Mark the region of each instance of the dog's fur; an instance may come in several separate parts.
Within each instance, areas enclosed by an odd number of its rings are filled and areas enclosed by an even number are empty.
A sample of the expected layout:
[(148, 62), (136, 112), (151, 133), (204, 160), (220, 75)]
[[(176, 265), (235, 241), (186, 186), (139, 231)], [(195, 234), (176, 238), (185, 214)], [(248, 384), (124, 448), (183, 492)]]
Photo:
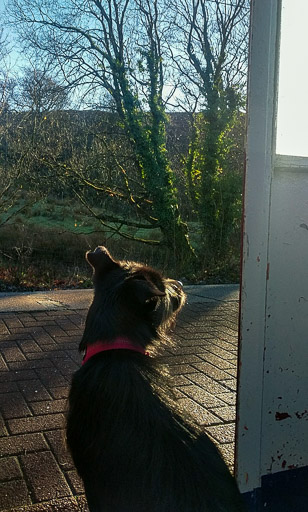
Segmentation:
[[(155, 357), (125, 349), (110, 350), (93, 355), (73, 376), (69, 400), (69, 409), (67, 425), (67, 441), (79, 474), (83, 480), (90, 512), (233, 512), (242, 510), (241, 498), (235, 482), (213, 443), (177, 406), (164, 373), (155, 362)], [(87, 254), (87, 259), (94, 269), (95, 295), (87, 316), (84, 333), (80, 345), (81, 352), (98, 340), (104, 340), (111, 343), (119, 336), (127, 338), (137, 347), (155, 349), (161, 341), (166, 339), (165, 330), (184, 304), (185, 295), (178, 281), (163, 278), (160, 274), (151, 268), (134, 262), (122, 262), (114, 260), (103, 246)]]

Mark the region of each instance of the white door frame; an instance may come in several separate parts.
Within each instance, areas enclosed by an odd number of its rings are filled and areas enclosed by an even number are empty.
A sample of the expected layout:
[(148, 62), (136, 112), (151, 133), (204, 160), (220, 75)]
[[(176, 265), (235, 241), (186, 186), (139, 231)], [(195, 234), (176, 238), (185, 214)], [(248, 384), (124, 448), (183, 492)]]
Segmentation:
[(240, 310), (239, 368), (236, 443), (236, 475), (241, 492), (245, 494), (252, 510), (259, 510), (269, 505), (269, 510), (280, 510), (278, 503), (284, 503), (293, 485), (293, 496), (300, 496), (301, 501), (296, 509), (292, 501), (292, 512), (308, 509), (308, 487), (304, 482), (308, 477), (308, 450), (304, 424), (308, 417), (307, 405), (308, 395), (307, 366), (308, 336), (308, 275), (308, 158), (275, 155), (278, 70), (280, 31), (281, 0), (252, 0), (248, 95), (247, 147), (244, 195), (242, 268)]

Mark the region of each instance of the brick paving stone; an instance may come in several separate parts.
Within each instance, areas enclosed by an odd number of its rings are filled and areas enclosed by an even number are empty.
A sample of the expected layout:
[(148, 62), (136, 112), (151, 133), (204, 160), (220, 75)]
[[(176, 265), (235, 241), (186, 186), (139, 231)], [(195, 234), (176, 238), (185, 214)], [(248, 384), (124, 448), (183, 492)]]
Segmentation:
[(59, 468), (51, 452), (46, 451), (46, 452), (33, 453), (20, 456), (22, 466), (24, 470), (28, 482), (29, 482), (33, 501), (41, 501), (53, 499), (72, 495), (66, 480)]
[(189, 333), (182, 331), (184, 330), (178, 330), (178, 335), (180, 339), (180, 343), (185, 346), (195, 346), (196, 342), (201, 343), (206, 343), (208, 339), (209, 343), (213, 338), (213, 335), (207, 332), (205, 333), (201, 331), (200, 332), (192, 333), (194, 332)]
[[(37, 377), (36, 373), (32, 370), (14, 370), (16, 371), (5, 372), (1, 372), (0, 375), (0, 383), (5, 382), (14, 382), (28, 380), (32, 380), (36, 378)], [(1, 383), (0, 386), (1, 388)]]
[(52, 366), (52, 361), (46, 358), (49, 356), (44, 352), (34, 352), (32, 353), (28, 353), (27, 356), (27, 366), (31, 368), (31, 366), (28, 361), (34, 361), (38, 363), (35, 363), (41, 367), (48, 367)]
[(24, 369), (25, 367), (29, 370), (35, 370), (39, 368), (44, 368), (53, 367), (52, 362), (48, 359), (46, 359), (42, 358), (42, 353), (28, 353), (27, 356), (27, 361), (25, 362), (19, 362), (21, 361), (8, 363), (9, 369), (12, 370), (17, 370)]
[(0, 393), (8, 393), (18, 391), (18, 387), (16, 382), (1, 382), (0, 389)]
[(55, 326), (56, 324), (56, 322), (52, 319), (47, 317), (45, 318), (37, 319), (36, 326), (39, 328), (46, 328), (48, 326)]
[(82, 357), (80, 353), (76, 350), (67, 350), (66, 348), (65, 352), (76, 364), (80, 366), (82, 359)]
[(57, 319), (57, 325), (63, 329), (66, 333), (70, 331), (76, 331), (76, 326), (71, 320), (69, 317), (65, 317), (63, 318)]
[(194, 368), (200, 371), (201, 372), (203, 372), (210, 377), (216, 380), (224, 380), (228, 378), (228, 374), (225, 373), (225, 371), (218, 368), (212, 364), (209, 363), (205, 361), (201, 363), (195, 363), (193, 364)]
[(32, 322), (34, 321), (34, 317), (33, 316), (30, 312), (28, 313), (24, 313), (20, 312), (19, 315), (19, 319), (24, 326), (27, 322)]
[[(1, 413), (0, 414), (0, 438), (4, 436), (7, 436), (8, 434), (8, 432), (5, 425), (4, 420)], [(1, 438), (0, 441), (1, 443)]]
[(37, 369), (36, 372), (41, 381), (47, 388), (52, 387), (60, 387), (65, 386), (67, 385), (67, 381), (63, 376), (58, 369), (53, 366), (53, 367), (41, 369)]
[(0, 457), (10, 455), (15, 455), (22, 454), (28, 452), (40, 451), (48, 448), (48, 446), (45, 439), (41, 433), (35, 433), (33, 434), (26, 434), (11, 436), (4, 437), (0, 439)]
[(236, 414), (236, 410), (235, 406), (226, 406), (222, 407), (219, 407), (211, 408), (211, 412), (212, 412), (220, 418), (224, 422), (230, 422), (234, 421)]
[(178, 399), (182, 399), (187, 398), (187, 396), (181, 392), (181, 388), (179, 387), (174, 387), (172, 391), (173, 391), (173, 398)]
[(209, 426), (206, 427), (206, 431), (217, 441), (221, 444), (229, 443), (233, 443), (235, 438), (235, 424), (233, 423), (231, 424), (225, 424), (221, 425)]
[(176, 375), (172, 377), (172, 382), (173, 386), (177, 386), (179, 387), (185, 385), (187, 385), (191, 383), (186, 376), (182, 375)]
[(63, 354), (61, 358), (53, 358), (53, 363), (56, 368), (64, 375), (68, 375), (71, 376), (73, 372), (74, 372), (78, 369), (80, 365), (79, 365), (75, 362), (68, 356), (66, 356), (66, 358)]
[(9, 369), (6, 363), (1, 354), (0, 355), (0, 372), (7, 372)]
[(23, 353), (25, 354), (33, 352), (41, 352), (41, 348), (39, 346), (33, 339), (28, 339), (30, 340), (20, 340), (19, 339), (18, 344)]
[(225, 334), (221, 331), (217, 332), (217, 338), (227, 343), (228, 343), (233, 346), (237, 346), (238, 341), (237, 336), (233, 336), (229, 335), (229, 336)]
[(230, 392), (222, 394), (217, 394), (217, 398), (218, 398), (225, 402), (229, 405), (232, 406), (232, 405), (236, 405), (236, 394), (233, 392)]
[(226, 336), (228, 336), (235, 341), (237, 338), (237, 334), (235, 329), (231, 328), (228, 326), (221, 325), (221, 328), (219, 328), (219, 332), (221, 337), (223, 338)]
[(195, 370), (192, 366), (188, 365), (183, 365), (179, 364), (177, 365), (173, 365), (169, 366), (169, 371), (171, 375), (178, 375), (187, 374), (195, 372)]
[[(58, 348), (63, 349), (69, 349), (67, 350), (74, 349), (72, 350), (77, 349), (78, 344), (79, 343), (67, 336), (64, 338), (57, 338), (56, 342), (58, 347)], [(80, 337), (79, 340), (77, 341), (80, 341)]]
[[(23, 325), (22, 327), (14, 328), (10, 329), (10, 331), (11, 335), (15, 335), (15, 339), (22, 339), (26, 334), (30, 335), (31, 331), (31, 328), (25, 328)], [(10, 339), (12, 339), (11, 336)]]
[(59, 399), (61, 400), (51, 400), (35, 402), (31, 402), (30, 407), (33, 412), (34, 415), (39, 415), (57, 413), (63, 413), (67, 411), (67, 400), (62, 399), (64, 400)]
[(193, 383), (198, 385), (210, 393), (216, 395), (220, 393), (226, 393), (230, 391), (229, 388), (225, 387), (225, 381), (218, 382), (214, 380), (205, 374), (197, 372), (187, 375), (187, 379), (189, 382), (189, 384)]
[(14, 481), (0, 483), (0, 511), (4, 511), (25, 505), (31, 504), (31, 501), (28, 488), (26, 484), (23, 480), (12, 480)]
[(44, 345), (42, 348), (42, 350), (46, 353), (46, 357), (52, 357), (50, 358), (58, 357), (60, 358), (63, 353), (63, 352), (59, 346), (55, 343), (53, 344), (55, 345)]
[(208, 352), (201, 354), (199, 358), (208, 363), (210, 363), (219, 368), (223, 370), (228, 370), (226, 369), (234, 368), (234, 364), (232, 361), (223, 359), (217, 355), (212, 353), (208, 351)]
[(31, 335), (30, 332), (23, 332), (20, 334), (14, 334), (10, 332), (8, 336), (4, 336), (0, 343), (2, 345), (0, 345), (3, 349), (6, 345), (6, 343), (10, 343), (12, 347), (14, 345), (13, 342), (16, 341), (28, 339), (31, 339)]
[(0, 458), (0, 481), (5, 481), (17, 479), (22, 477), (22, 474), (20, 466), (17, 458), (15, 457), (8, 457), (4, 458)]
[(174, 356), (165, 357), (163, 358), (163, 362), (168, 365), (187, 364), (188, 364), (201, 361), (199, 357), (194, 355), (172, 355)]
[(34, 328), (38, 327), (38, 323), (36, 319), (32, 317), (31, 318), (23, 320), (22, 321), (22, 322), (25, 327), (26, 328), (30, 328), (28, 327)]
[(68, 397), (69, 393), (69, 385), (68, 385), (64, 387), (59, 387), (51, 388), (49, 389), (51, 396), (55, 399), (63, 399)]
[(219, 382), (224, 386), (227, 386), (225, 387), (230, 391), (236, 392), (237, 386), (237, 379), (235, 378), (229, 378), (231, 379), (227, 379)]
[(28, 402), (35, 401), (41, 401), (50, 399), (51, 397), (45, 386), (43, 384), (37, 377), (36, 373), (36, 379), (19, 383), (19, 388), (22, 392)]
[(4, 419), (19, 418), (25, 416), (31, 416), (31, 412), (21, 393), (15, 392), (11, 393), (0, 393), (0, 406)]
[(233, 367), (235, 368), (227, 368), (226, 371), (227, 374), (235, 378), (237, 377), (237, 367)]
[(35, 329), (35, 330), (31, 332), (31, 334), (33, 338), (38, 344), (41, 347), (45, 345), (55, 344), (54, 343), (54, 341), (50, 335), (42, 328), (38, 329)]
[(207, 353), (211, 353), (227, 361), (230, 360), (230, 361), (234, 361), (235, 364), (237, 360), (237, 354), (230, 350), (231, 349), (226, 350), (220, 346), (218, 346), (214, 343), (211, 344), (211, 345), (207, 347), (207, 351), (202, 352), (205, 357)]
[(53, 338), (55, 338), (62, 337), (66, 335), (65, 331), (60, 327), (57, 325), (46, 325), (45, 328), (46, 332)]
[(61, 468), (68, 470), (73, 468), (73, 463), (65, 442), (65, 430), (56, 430), (44, 433), (47, 440)]
[(46, 430), (54, 429), (63, 427), (65, 423), (64, 416), (61, 414), (50, 414), (52, 415), (29, 417), (20, 419), (16, 419), (8, 420), (7, 424), (9, 429), (12, 434), (18, 434), (26, 432), (28, 433), (35, 432), (40, 432)]
[(234, 442), (230, 442), (232, 443), (219, 444), (219, 450), (229, 468), (232, 473), (234, 472), (234, 448), (235, 450)]
[(66, 335), (69, 337), (69, 341), (72, 342), (76, 343), (76, 347), (77, 347), (80, 341), (80, 328), (78, 329), (76, 328), (73, 330), (66, 331)]
[(84, 493), (84, 490), (83, 483), (76, 470), (70, 470), (65, 473), (67, 479), (72, 489), (74, 494), (80, 494)]
[(211, 346), (214, 348), (218, 347), (224, 350), (228, 353), (232, 354), (235, 359), (237, 358), (237, 352), (238, 348), (236, 343), (236, 345), (232, 343), (222, 340), (218, 337), (216, 337), (211, 340)]
[(190, 345), (186, 346), (182, 346), (179, 342), (176, 346), (172, 346), (169, 348), (168, 346), (168, 351), (170, 354), (175, 356), (180, 355), (191, 355), (189, 354), (195, 355), (199, 355), (205, 352), (206, 350), (202, 344), (199, 345), (195, 343), (195, 344)]
[(9, 332), (8, 328), (3, 319), (0, 319), (0, 335), (8, 335), (9, 333)]
[(207, 425), (216, 424), (220, 422), (219, 418), (197, 403), (195, 401), (188, 398), (183, 398), (178, 400), (179, 405), (192, 416), (197, 423), (201, 425)]
[(198, 386), (192, 384), (190, 385), (181, 387), (181, 392), (183, 393), (203, 406), (211, 408), (214, 407), (218, 407), (220, 406), (222, 407), (226, 404), (215, 396), (209, 393), (205, 390)]
[[(193, 325), (185, 325), (187, 326), (183, 327), (183, 330), (185, 330), (185, 335), (190, 338), (197, 336), (198, 334), (202, 336), (204, 336), (204, 326), (201, 326), (199, 327), (192, 324)], [(210, 327), (207, 327), (207, 335), (216, 332), (216, 327), (212, 326), (208, 326)]]
[(69, 497), (58, 499), (54, 499), (50, 501), (41, 503), (33, 504), (28, 506), (24, 505), (13, 510), (10, 510), (10, 512), (89, 512), (86, 502), (85, 496), (78, 496), (76, 497)]
[(22, 329), (23, 325), (21, 321), (20, 321), (19, 317), (18, 317), (14, 315), (13, 317), (7, 318), (5, 322), (9, 330), (11, 330), (16, 327), (21, 327)]
[(38, 320), (45, 319), (47, 319), (49, 316), (49, 312), (47, 311), (38, 311), (40, 312), (36, 311), (38, 312), (33, 312), (33, 317)]
[(21, 361), (26, 359), (24, 355), (21, 350), (17, 347), (16, 346), (12, 348), (4, 348), (2, 352), (3, 356), (7, 363), (10, 362), (17, 361)]

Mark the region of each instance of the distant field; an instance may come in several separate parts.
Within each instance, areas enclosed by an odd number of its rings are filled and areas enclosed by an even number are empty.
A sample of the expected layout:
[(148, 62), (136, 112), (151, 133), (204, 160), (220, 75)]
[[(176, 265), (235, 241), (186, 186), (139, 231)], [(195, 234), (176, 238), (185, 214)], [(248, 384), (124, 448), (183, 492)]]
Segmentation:
[[(6, 214), (2, 214), (0, 222), (12, 217), (0, 227), (0, 290), (35, 289), (78, 287), (90, 286), (91, 282), (91, 271), (84, 257), (86, 251), (100, 245), (104, 244), (113, 251), (116, 257), (126, 259), (138, 259), (162, 268), (168, 267), (164, 252), (159, 248), (150, 245), (133, 242), (121, 236), (118, 231), (121, 226), (121, 231), (128, 236), (136, 238), (160, 240), (160, 231), (155, 228), (150, 230), (110, 223), (110, 228), (105, 227), (101, 222), (90, 215), (87, 209), (72, 201), (63, 201), (50, 199), (26, 206), (20, 211), (25, 204), (21, 201)], [(102, 213), (97, 208), (95, 213)]]
[[(46, 228), (59, 228), (77, 234), (89, 234), (100, 231), (104, 231), (105, 237), (108, 233), (116, 237), (121, 237), (116, 231), (119, 227), (119, 224), (108, 222), (110, 229), (106, 228), (99, 220), (92, 216), (86, 208), (81, 205), (70, 200), (69, 201), (51, 200), (38, 201), (32, 206), (29, 205), (9, 221), (10, 224), (19, 224), (24, 223), (36, 225)], [(130, 226), (122, 225), (121, 232), (138, 238), (160, 240), (160, 229), (140, 229)], [(18, 212), (24, 203), (20, 202), (6, 214), (3, 214), (0, 218), (3, 221), (14, 212)], [(92, 208), (95, 214), (101, 214), (103, 210), (96, 208)]]
[[(91, 271), (84, 258), (85, 252), (99, 245), (106, 245), (118, 259), (135, 259), (157, 267), (171, 277), (183, 279), (187, 278), (189, 282), (239, 282), (239, 254), (209, 269), (201, 269), (195, 274), (184, 276), (178, 274), (174, 263), (176, 258), (173, 250), (163, 246), (152, 245), (133, 241), (127, 237), (159, 241), (161, 236), (160, 229), (139, 229), (133, 226), (120, 226), (120, 224), (110, 223), (108, 228), (90, 214), (86, 208), (72, 200), (50, 199), (26, 206), (21, 201), (7, 214), (0, 217), (1, 222), (15, 211), (16, 215), (12, 217), (0, 227), (0, 290), (19, 290), (82, 287), (91, 286)], [(188, 222), (191, 244), (197, 251), (200, 242), (201, 232), (199, 223)], [(93, 208), (96, 215), (103, 211)], [(119, 235), (119, 228), (126, 237)]]

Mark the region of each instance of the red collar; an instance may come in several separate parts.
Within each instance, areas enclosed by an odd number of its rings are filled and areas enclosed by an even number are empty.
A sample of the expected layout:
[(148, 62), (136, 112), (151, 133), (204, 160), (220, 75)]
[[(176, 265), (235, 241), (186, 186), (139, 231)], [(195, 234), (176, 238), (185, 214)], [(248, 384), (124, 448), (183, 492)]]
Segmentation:
[(106, 351), (117, 349), (125, 349), (135, 351), (146, 355), (150, 355), (142, 347), (134, 344), (126, 338), (117, 337), (113, 342), (106, 342), (99, 340), (94, 343), (87, 346), (85, 354), (83, 359), (82, 364), (83, 365), (93, 356), (101, 352)]

